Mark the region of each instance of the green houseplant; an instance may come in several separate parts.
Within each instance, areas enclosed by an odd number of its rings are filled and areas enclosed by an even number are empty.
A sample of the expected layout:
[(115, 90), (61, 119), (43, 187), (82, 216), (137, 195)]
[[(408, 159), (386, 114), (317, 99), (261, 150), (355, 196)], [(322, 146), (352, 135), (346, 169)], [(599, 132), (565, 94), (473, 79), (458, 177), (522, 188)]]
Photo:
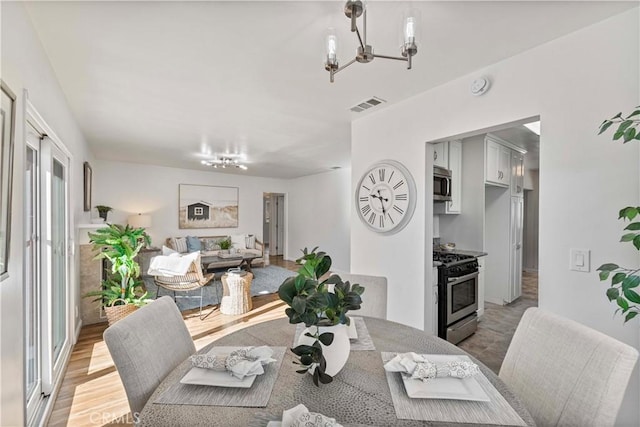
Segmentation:
[[(624, 316), (625, 323), (640, 314), (640, 296), (636, 289), (640, 284), (640, 268), (626, 268), (614, 263), (606, 263), (598, 268), (600, 280), (605, 281), (611, 278), (611, 284), (606, 293), (609, 300), (616, 303), (618, 307), (616, 313), (621, 312)], [(635, 140), (640, 142), (640, 133), (638, 129), (640, 122), (640, 105), (634, 111), (625, 117), (620, 113), (610, 119), (604, 121), (600, 126), (599, 134), (603, 133), (610, 127), (615, 124), (617, 128), (612, 136), (614, 141), (621, 140), (625, 143)], [(640, 222), (634, 220), (640, 213), (640, 207), (629, 206), (620, 210), (618, 219), (631, 222), (623, 229), (627, 232), (622, 235), (620, 241), (632, 244), (640, 252)]]
[(223, 239), (218, 242), (218, 246), (219, 245), (221, 250), (229, 250), (232, 244), (231, 241), (231, 239), (227, 237), (228, 238)]
[[(86, 293), (85, 297), (97, 296), (96, 301), (101, 301), (110, 323), (112, 323), (110, 316), (111, 311), (117, 318), (117, 313), (124, 310), (131, 312), (148, 302), (147, 293), (143, 291), (142, 283), (140, 279), (140, 267), (135, 258), (143, 247), (150, 244), (150, 238), (143, 228), (133, 228), (128, 225), (111, 224), (99, 229), (94, 233), (89, 233), (90, 241), (97, 253), (94, 259), (107, 259), (111, 265), (110, 276), (103, 282), (101, 290)], [(131, 306), (125, 308), (119, 306)]]
[[(309, 252), (306, 248), (302, 250), (303, 255), (295, 262), (302, 266), (298, 271), (298, 275), (285, 279), (278, 291), (279, 297), (289, 306), (285, 311), (290, 323), (295, 324), (304, 323), (307, 328), (315, 326), (314, 332), (307, 332), (303, 335), (312, 339), (311, 345), (301, 344), (290, 350), (300, 358), (297, 363), (303, 367), (297, 373), (313, 373), (313, 380), (316, 387), (321, 383), (325, 384), (332, 381), (333, 377), (325, 372), (327, 367), (322, 345), (329, 347), (334, 342), (334, 332), (321, 332), (320, 327), (344, 324), (349, 326), (350, 320), (346, 312), (360, 309), (362, 301), (361, 296), (365, 289), (360, 285), (342, 281), (339, 276), (334, 274), (323, 280), (321, 279), (329, 270), (331, 266), (331, 258), (324, 252), (316, 252), (317, 247)], [(331, 293), (329, 285), (334, 285)]]
[(107, 221), (108, 213), (114, 209), (110, 207), (103, 205), (98, 205), (95, 207), (99, 214), (99, 217), (103, 219), (105, 222)]

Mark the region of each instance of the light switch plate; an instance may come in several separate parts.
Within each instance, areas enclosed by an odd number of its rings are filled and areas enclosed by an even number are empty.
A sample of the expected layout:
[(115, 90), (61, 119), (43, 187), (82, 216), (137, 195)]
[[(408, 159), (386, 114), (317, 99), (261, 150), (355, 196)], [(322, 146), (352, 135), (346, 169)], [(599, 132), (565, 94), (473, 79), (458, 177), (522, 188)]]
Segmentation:
[(584, 249), (570, 248), (570, 270), (577, 271), (586, 272), (590, 272), (590, 250)]

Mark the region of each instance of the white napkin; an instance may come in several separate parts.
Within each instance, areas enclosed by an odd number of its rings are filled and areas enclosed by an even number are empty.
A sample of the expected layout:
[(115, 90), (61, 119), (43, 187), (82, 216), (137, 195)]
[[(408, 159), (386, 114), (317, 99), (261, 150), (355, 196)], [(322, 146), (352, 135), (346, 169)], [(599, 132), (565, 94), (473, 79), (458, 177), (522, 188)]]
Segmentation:
[(272, 421), (268, 423), (268, 427), (318, 427), (342, 427), (342, 424), (337, 423), (335, 419), (327, 417), (318, 413), (309, 412), (307, 408), (302, 404), (300, 404), (295, 407), (283, 412), (282, 422)]
[(451, 361), (436, 364), (428, 360), (427, 355), (421, 355), (413, 352), (398, 354), (384, 365), (385, 370), (391, 372), (400, 372), (409, 376), (413, 379), (425, 381), (440, 377), (452, 377), (461, 379), (470, 377), (480, 372), (478, 366), (474, 363), (467, 361), (462, 361), (454, 356)]
[(176, 276), (185, 275), (189, 269), (190, 265), (195, 261), (199, 255), (198, 251), (182, 256), (174, 254), (166, 256), (162, 255), (156, 256), (151, 259), (148, 274), (154, 276)]
[(233, 376), (241, 380), (248, 376), (260, 375), (264, 373), (263, 365), (277, 361), (272, 358), (273, 350), (267, 346), (261, 346), (259, 347), (249, 347), (236, 350), (227, 355), (217, 355), (212, 353), (204, 354), (199, 354), (191, 356), (192, 366), (205, 369), (210, 369), (218, 371), (227, 371)]

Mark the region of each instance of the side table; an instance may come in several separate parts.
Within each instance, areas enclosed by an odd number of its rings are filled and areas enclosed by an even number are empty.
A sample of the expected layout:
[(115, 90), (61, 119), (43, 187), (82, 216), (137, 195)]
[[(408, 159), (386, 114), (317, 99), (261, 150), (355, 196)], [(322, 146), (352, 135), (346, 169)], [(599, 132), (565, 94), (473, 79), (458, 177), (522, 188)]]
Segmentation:
[(223, 294), (220, 306), (220, 313), (228, 315), (237, 315), (246, 313), (252, 309), (252, 301), (250, 291), (253, 275), (252, 273), (243, 271), (239, 274), (229, 274), (225, 273), (221, 278), (223, 286)]

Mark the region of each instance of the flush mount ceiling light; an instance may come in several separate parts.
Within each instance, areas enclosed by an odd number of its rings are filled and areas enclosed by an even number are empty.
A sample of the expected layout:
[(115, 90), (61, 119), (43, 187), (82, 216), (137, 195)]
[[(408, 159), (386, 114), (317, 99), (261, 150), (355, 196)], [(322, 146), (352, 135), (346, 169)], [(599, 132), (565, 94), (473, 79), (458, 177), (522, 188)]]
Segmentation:
[[(406, 16), (403, 20), (403, 43), (401, 49), (401, 57), (397, 57), (385, 55), (375, 54), (372, 46), (367, 44), (366, 24), (367, 12), (363, 0), (348, 0), (344, 7), (344, 13), (351, 21), (351, 32), (356, 32), (359, 42), (356, 57), (344, 65), (340, 67), (337, 58), (337, 37), (333, 28), (329, 28), (326, 40), (326, 50), (325, 69), (330, 72), (330, 82), (334, 83), (334, 75), (357, 61), (361, 63), (368, 63), (372, 61), (376, 58), (380, 58), (404, 61), (407, 61), (407, 69), (411, 69), (412, 65), (411, 57), (417, 54), (416, 35), (418, 20), (415, 13)], [(361, 36), (356, 19), (362, 15), (363, 17), (363, 32)]]
[(236, 159), (225, 157), (221, 157), (221, 158), (209, 160), (202, 160), (201, 162), (203, 165), (210, 166), (214, 168), (238, 168), (244, 170), (248, 169), (246, 165), (242, 164)]

